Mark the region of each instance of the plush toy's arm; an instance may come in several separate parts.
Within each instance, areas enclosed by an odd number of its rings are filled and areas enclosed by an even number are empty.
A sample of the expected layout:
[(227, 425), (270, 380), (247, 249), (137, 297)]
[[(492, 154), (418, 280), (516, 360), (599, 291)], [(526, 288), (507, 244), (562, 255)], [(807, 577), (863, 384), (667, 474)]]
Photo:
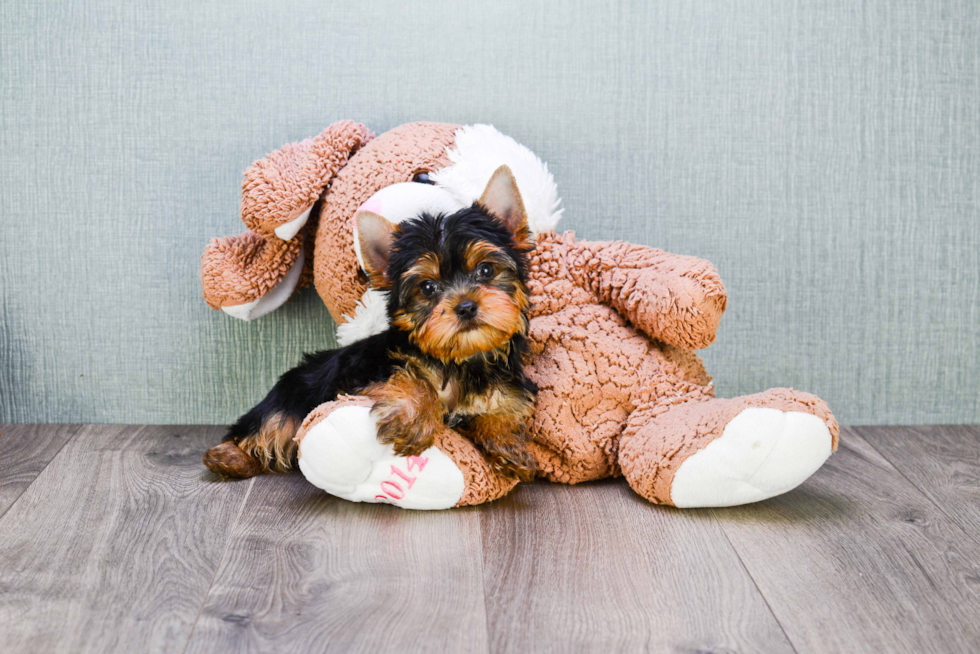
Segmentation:
[(284, 241), (273, 236), (264, 237), (252, 232), (245, 232), (236, 236), (212, 239), (202, 256), (201, 275), (204, 299), (211, 308), (220, 309), (234, 317), (246, 320), (255, 319), (281, 306), (297, 288), (309, 282), (304, 279), (305, 259), (304, 240), (300, 238)]
[(706, 261), (692, 257), (675, 255), (653, 248), (621, 242), (597, 242), (579, 241), (571, 244), (567, 251), (567, 267), (577, 284), (594, 294), (599, 301), (613, 308), (650, 337), (668, 344), (689, 349), (703, 348), (713, 343), (720, 318), (725, 309), (727, 299), (724, 287), (715, 268)]

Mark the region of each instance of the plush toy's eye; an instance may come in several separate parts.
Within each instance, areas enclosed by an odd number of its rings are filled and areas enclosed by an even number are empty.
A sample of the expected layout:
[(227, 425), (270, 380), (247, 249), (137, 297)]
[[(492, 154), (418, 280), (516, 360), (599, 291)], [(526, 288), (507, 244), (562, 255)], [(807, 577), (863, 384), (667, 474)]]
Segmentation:
[(478, 266), (476, 271), (477, 275), (480, 279), (486, 280), (491, 278), (494, 274), (494, 267), (491, 263), (487, 262), (482, 262)]
[(412, 181), (418, 183), (433, 185), (434, 183), (430, 178), (428, 172), (423, 171), (415, 174)]
[(430, 280), (426, 280), (421, 283), (420, 288), (422, 295), (428, 298), (433, 296), (438, 289), (438, 285)]

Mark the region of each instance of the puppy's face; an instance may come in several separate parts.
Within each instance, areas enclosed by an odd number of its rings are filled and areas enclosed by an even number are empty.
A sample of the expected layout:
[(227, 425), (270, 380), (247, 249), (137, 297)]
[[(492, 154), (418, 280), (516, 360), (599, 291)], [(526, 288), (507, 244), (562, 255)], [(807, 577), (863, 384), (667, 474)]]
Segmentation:
[(525, 254), (531, 247), (524, 208), (513, 177), (508, 168), (502, 167), (495, 172), (478, 204), (448, 216), (423, 215), (395, 226), (376, 214), (360, 210), (356, 218), (362, 255), (373, 287), (389, 290), (389, 316), (394, 327), (408, 332), (411, 339), (423, 352), (444, 361), (460, 362), (473, 356), (503, 350), (516, 333), (526, 333), (529, 302), (525, 272)]

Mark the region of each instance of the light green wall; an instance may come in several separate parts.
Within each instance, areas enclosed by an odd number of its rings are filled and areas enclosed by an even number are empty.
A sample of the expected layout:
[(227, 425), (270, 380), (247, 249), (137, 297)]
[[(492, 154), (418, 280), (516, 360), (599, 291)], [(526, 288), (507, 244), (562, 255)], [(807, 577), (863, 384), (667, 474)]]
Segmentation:
[(200, 297), (198, 259), (209, 238), (242, 230), (237, 214), (241, 173), (252, 160), (286, 142), (312, 135), (337, 118), (356, 118), (379, 132), (413, 119), (491, 123), (525, 143), (549, 162), (566, 203), (565, 227), (593, 239), (624, 239), (708, 258), (718, 266), (731, 297), (718, 342), (703, 354), (722, 396), (786, 385), (823, 395), (844, 423), (980, 422), (980, 6), (975, 0), (712, 2), (677, 0), (603, 5), (596, 2), (232, 2), (98, 3), (39, 0), (0, 5), (0, 422), (226, 423), (263, 393), (303, 351), (332, 345), (334, 326), (312, 289), (271, 316), (247, 325), (208, 309)]

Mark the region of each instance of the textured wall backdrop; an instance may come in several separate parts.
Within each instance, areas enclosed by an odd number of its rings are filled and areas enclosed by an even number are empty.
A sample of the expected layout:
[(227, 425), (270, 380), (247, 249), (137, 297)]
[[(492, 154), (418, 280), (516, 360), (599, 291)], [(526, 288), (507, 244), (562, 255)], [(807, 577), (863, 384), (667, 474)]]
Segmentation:
[(780, 384), (823, 395), (845, 423), (980, 422), (980, 9), (976, 0), (653, 2), (462, 2), (228, 3), (33, 0), (0, 5), (0, 421), (225, 423), (260, 396), (303, 351), (332, 345), (335, 327), (312, 289), (271, 316), (247, 325), (207, 308), (200, 296), (198, 259), (209, 238), (242, 230), (237, 214), (241, 173), (252, 160), (284, 143), (312, 135), (334, 120), (353, 117), (379, 132), (407, 121), (491, 122), (547, 159), (566, 201), (566, 227), (592, 239), (625, 239), (707, 258), (717, 264), (731, 297), (717, 343), (703, 353), (721, 395), (748, 393)]

